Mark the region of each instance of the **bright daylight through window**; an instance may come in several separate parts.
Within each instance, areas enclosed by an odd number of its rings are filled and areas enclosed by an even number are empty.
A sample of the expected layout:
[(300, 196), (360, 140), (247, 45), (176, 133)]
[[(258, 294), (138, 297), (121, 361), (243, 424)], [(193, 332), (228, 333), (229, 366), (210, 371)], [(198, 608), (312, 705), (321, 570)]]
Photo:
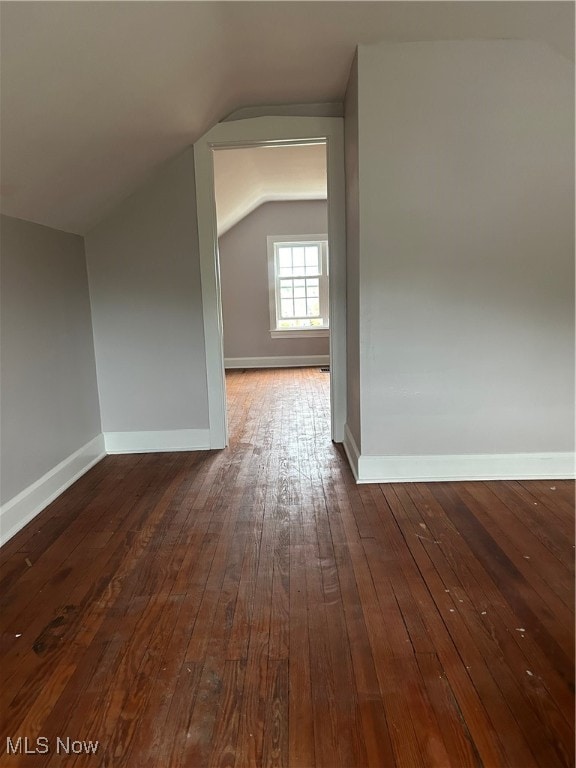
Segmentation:
[(287, 335), (327, 335), (329, 323), (328, 308), (328, 246), (326, 234), (313, 236), (268, 237), (268, 255), (270, 286), (270, 311), (272, 336), (279, 337)]

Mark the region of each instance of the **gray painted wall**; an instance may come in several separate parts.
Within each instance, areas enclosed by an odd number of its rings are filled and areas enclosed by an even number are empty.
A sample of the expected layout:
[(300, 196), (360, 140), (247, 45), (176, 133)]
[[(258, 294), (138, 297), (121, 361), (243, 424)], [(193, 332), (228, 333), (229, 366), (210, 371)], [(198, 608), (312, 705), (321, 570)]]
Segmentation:
[(1, 276), (1, 489), (0, 502), (7, 502), (101, 433), (90, 308), (83, 241), (81, 237), (2, 215), (0, 224)]
[(85, 237), (94, 325), (96, 358), (103, 428), (104, 432), (157, 431), (208, 427), (207, 389), (197, 230), (193, 149), (189, 149), (169, 162), (146, 184), (116, 209), (114, 213)]
[(358, 103), (358, 62), (356, 56), (351, 71), (344, 105), (346, 197), (347, 275), (347, 425), (357, 445), (361, 446), (360, 389), (361, 382), (360, 359), (360, 306), (359, 283), (360, 257), (359, 182)]
[(361, 46), (359, 50), (360, 239), (360, 301), (362, 454), (372, 455), (508, 453), (570, 451), (574, 448), (574, 121), (573, 66), (542, 44), (512, 41), (478, 42), (469, 41)]
[(294, 201), (290, 202), (270, 202), (261, 206), (237, 224), (219, 239), (219, 250), (224, 331), (224, 353), (226, 358), (286, 356), (329, 355), (329, 338), (309, 338), (273, 339), (270, 335), (270, 320), (267, 251), (267, 235), (294, 235), (319, 234), (327, 232), (327, 206), (325, 201)]

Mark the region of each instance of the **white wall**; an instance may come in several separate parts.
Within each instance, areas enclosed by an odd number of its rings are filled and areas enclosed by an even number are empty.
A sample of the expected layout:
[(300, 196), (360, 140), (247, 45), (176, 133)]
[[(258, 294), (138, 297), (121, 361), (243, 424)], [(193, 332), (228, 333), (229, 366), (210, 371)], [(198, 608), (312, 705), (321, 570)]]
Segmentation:
[(286, 202), (269, 202), (259, 207), (219, 238), (219, 251), (224, 332), (224, 353), (226, 359), (249, 358), (279, 358), (287, 356), (316, 356), (329, 354), (329, 338), (270, 338), (270, 323), (267, 242), (267, 235), (301, 235), (327, 233), (327, 201)]
[(0, 229), (2, 265), (1, 274), (1, 460), (0, 469), (2, 510), (0, 516), (3, 539), (13, 534), (51, 499), (53, 494), (101, 455), (103, 446), (97, 439), (101, 432), (88, 287), (82, 238), (35, 224), (2, 216)]
[(574, 201), (573, 188), (574, 94), (572, 64), (541, 44), (512, 41), (395, 44), (359, 47), (361, 438), (361, 455), (387, 457), (481, 454), (544, 454), (574, 450)]
[(197, 232), (193, 150), (189, 149), (169, 162), (146, 184), (116, 209), (113, 214), (85, 237), (94, 327), (96, 358), (103, 426), (109, 451), (122, 451), (205, 447), (208, 424), (207, 391)]

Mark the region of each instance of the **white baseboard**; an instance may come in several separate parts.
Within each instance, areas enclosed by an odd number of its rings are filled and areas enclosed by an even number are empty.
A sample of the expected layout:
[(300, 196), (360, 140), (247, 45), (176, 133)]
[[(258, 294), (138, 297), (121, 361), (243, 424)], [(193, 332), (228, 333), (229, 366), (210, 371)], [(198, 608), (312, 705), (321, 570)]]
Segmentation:
[(343, 446), (356, 482), (359, 482), (358, 473), (358, 466), (360, 454), (355, 440), (347, 424), (345, 424)]
[(552, 479), (570, 479), (575, 477), (575, 453), (478, 454), (474, 455), (384, 456), (371, 456), (359, 454), (356, 445), (348, 439), (348, 446), (345, 440), (345, 449), (358, 483), (419, 482), (451, 481)]
[(0, 546), (4, 544), (71, 485), (106, 455), (104, 444), (104, 438), (101, 434), (61, 462), (47, 473), (0, 507)]
[(301, 367), (312, 367), (329, 365), (330, 361), (329, 355), (318, 355), (314, 356), (282, 356), (260, 357), (226, 358), (224, 362), (226, 369), (257, 368)]
[(571, 479), (575, 477), (575, 464), (576, 458), (574, 453), (479, 454), (471, 455), (387, 456), (370, 456), (361, 454), (348, 425), (346, 425), (343, 445), (354, 476), (357, 483), (416, 482), (450, 481), (545, 479)]
[(210, 429), (182, 429), (180, 430), (120, 432), (104, 432), (106, 451), (109, 454), (158, 452), (185, 451), (206, 450), (210, 448)]

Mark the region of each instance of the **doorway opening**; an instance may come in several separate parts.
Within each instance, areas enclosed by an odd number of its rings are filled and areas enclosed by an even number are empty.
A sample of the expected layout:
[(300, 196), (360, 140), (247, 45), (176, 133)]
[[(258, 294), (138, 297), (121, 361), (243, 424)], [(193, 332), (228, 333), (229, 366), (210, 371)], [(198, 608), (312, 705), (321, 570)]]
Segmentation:
[[(326, 141), (312, 141), (278, 145), (256, 145), (245, 147), (222, 147), (213, 149), (213, 163), (223, 334), (224, 367), (226, 371), (278, 368), (322, 368), (328, 374), (330, 357), (330, 337), (329, 240), (328, 236)], [(226, 401), (230, 418), (230, 396)]]
[[(323, 312), (315, 313), (312, 307), (315, 284), (305, 285), (305, 296), (285, 295), (285, 299), (292, 299), (292, 320), (303, 321), (299, 329), (322, 322), (321, 326), (312, 329), (308, 338), (312, 340), (316, 331), (318, 341), (327, 329), (329, 334), (330, 436), (334, 442), (343, 442), (346, 422), (346, 308), (345, 207), (344, 177), (343, 118), (321, 117), (259, 117), (219, 123), (194, 144), (194, 150), (202, 296), (206, 360), (210, 448), (221, 448), (228, 444), (222, 298), (216, 205), (214, 157), (216, 153), (246, 148), (257, 149), (261, 152), (271, 152), (280, 147), (321, 145), (326, 157), (327, 193), (327, 232), (307, 232), (315, 236), (326, 233), (329, 246), (329, 269), (328, 264), (329, 300), (328, 328), (324, 328)], [(289, 239), (278, 245), (277, 256), (285, 268), (301, 266), (300, 253), (284, 253), (281, 260), (279, 248), (300, 248), (300, 242)], [(288, 332), (298, 330), (270, 324), (267, 330), (286, 334), (282, 343), (289, 342)], [(282, 306), (281, 293), (275, 308), (285, 321), (289, 314), (288, 301)], [(304, 254), (304, 266), (314, 267), (314, 256), (309, 252), (309, 265)], [(296, 299), (304, 299), (305, 313), (301, 312), (303, 304), (296, 305)], [(293, 273), (284, 278), (302, 279), (301, 275)], [(269, 319), (274, 308), (269, 294)], [(322, 239), (308, 241), (309, 248)], [(292, 289), (304, 287), (292, 284)]]

